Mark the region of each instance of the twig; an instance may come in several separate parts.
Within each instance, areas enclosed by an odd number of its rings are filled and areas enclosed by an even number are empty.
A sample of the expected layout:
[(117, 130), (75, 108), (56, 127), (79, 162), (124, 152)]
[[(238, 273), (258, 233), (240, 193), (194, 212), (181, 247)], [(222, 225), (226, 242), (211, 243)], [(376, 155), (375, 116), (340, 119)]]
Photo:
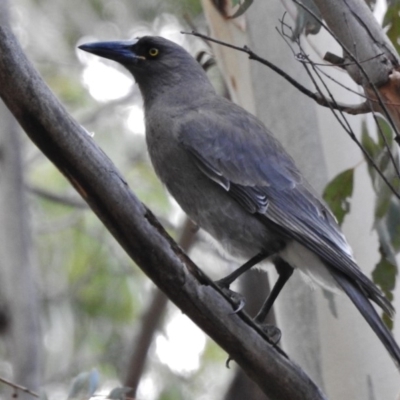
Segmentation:
[(80, 209), (87, 209), (89, 208), (86, 202), (84, 202), (81, 198), (64, 196), (45, 190), (45, 189), (30, 185), (25, 185), (30, 192), (47, 200), (61, 204), (67, 206)]
[[(373, 111), (373, 107), (372, 103), (374, 100), (370, 99), (366, 96), (359, 94), (342, 84), (319, 68), (320, 65), (313, 62), (307, 55), (302, 46), (298, 38), (295, 42), (299, 48), (301, 57), (298, 58), (305, 68), (310, 78), (313, 82), (318, 92), (322, 95), (322, 93), (313, 77), (308, 70), (305, 64), (310, 64), (312, 67), (314, 72), (318, 77), (324, 86), (325, 89), (328, 93), (332, 101), (336, 101), (323, 80), (320, 75), (321, 74), (347, 90), (355, 93), (367, 99), (363, 104), (367, 113), (368, 111)], [(346, 124), (343, 124), (335, 113), (333, 109), (331, 110), (341, 125), (361, 150), (370, 163), (389, 187), (394, 194), (398, 197), (397, 192), (380, 170), (370, 155), (365, 150), (354, 134), (344, 115), (341, 115)], [(384, 134), (375, 114), (372, 112), (372, 115), (378, 128), (378, 131), (384, 142), (386, 150), (388, 151), (390, 159), (398, 177), (400, 178), (400, 172), (398, 164), (395, 159), (386, 137)], [(286, 39), (286, 37), (291, 37), (285, 33), (283, 27), (281, 32), (279, 32), (294, 54), (296, 54)], [(281, 21), (282, 26), (291, 30), (293, 29), (284, 22), (283, 17)], [(393, 106), (398, 104), (389, 103)], [(369, 60), (377, 57), (370, 57)]]
[[(298, 38), (295, 42), (299, 48), (300, 53), (297, 53), (292, 47), (290, 43), (287, 39), (292, 40), (291, 35), (285, 34), (283, 27), (293, 31), (291, 27), (283, 21), (283, 17), (280, 21), (282, 26), (280, 31), (276, 28), (278, 33), (288, 46), (296, 60), (302, 63), (308, 63), (320, 67), (328, 67), (332, 68), (333, 66), (338, 67), (341, 69), (348, 66), (357, 65), (353, 62), (342, 62), (337, 60), (343, 60), (343, 59), (328, 52), (326, 54), (324, 59), (331, 62), (333, 65), (329, 64), (317, 63), (311, 60), (304, 51)], [(319, 72), (336, 84), (348, 91), (361, 97), (368, 101), (353, 106), (349, 105), (349, 110), (343, 110), (346, 112), (353, 115), (358, 114), (372, 112), (373, 108), (369, 103), (378, 103), (378, 101), (370, 98), (364, 94), (350, 88), (320, 69), (318, 68)], [(382, 53), (360, 62), (361, 63), (366, 63), (384, 54)], [(400, 106), (398, 103), (386, 102), (387, 105)], [(363, 112), (352, 112), (352, 109), (361, 110), (362, 108)]]
[(331, 108), (352, 114), (359, 114), (369, 112), (370, 110), (366, 111), (364, 102), (358, 105), (349, 105), (333, 102), (325, 97), (320, 93), (314, 93), (299, 83), (293, 78), (277, 66), (253, 52), (248, 46), (240, 47), (215, 39), (195, 31), (190, 32), (181, 32), (181, 33), (195, 36), (224, 46), (230, 48), (246, 53), (250, 59), (260, 62), (262, 64), (267, 66), (285, 79), (295, 87), (302, 93), (311, 98), (320, 105), (326, 107)]
[[(370, 155), (365, 149), (357, 138), (342, 111), (338, 110), (342, 118), (343, 119), (339, 118), (334, 109), (332, 107), (331, 111), (340, 124), (350, 137), (357, 145), (368, 160), (370, 164), (377, 172), (382, 179), (387, 185), (396, 198), (400, 199), (400, 195), (389, 181)], [(333, 95), (320, 75), (318, 69), (311, 64), (313, 68), (314, 72), (318, 77), (333, 102), (336, 102)], [(320, 91), (319, 87), (314, 78), (306, 66), (306, 64), (302, 64), (304, 65), (309, 76), (318, 90)], [(390, 154), (397, 172), (398, 169), (394, 162), (392, 152), (388, 150)], [(384, 142), (387, 144), (386, 137)]]
[(14, 383), (2, 377), (0, 377), (0, 382), (2, 382), (7, 385), (17, 390), (19, 390), (28, 394), (29, 394), (34, 397), (39, 398), (40, 396), (35, 392), (34, 392), (27, 388), (20, 385)]

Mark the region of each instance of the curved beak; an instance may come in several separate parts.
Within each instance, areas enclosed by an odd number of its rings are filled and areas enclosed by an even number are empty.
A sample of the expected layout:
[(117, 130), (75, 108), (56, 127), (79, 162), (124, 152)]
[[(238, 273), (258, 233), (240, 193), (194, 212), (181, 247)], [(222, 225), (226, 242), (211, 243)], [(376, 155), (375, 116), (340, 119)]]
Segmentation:
[(99, 56), (105, 58), (113, 60), (118, 62), (124, 64), (135, 62), (143, 57), (137, 55), (134, 50), (134, 45), (137, 43), (138, 39), (130, 41), (121, 41), (99, 42), (85, 44), (78, 46), (78, 48), (85, 51)]

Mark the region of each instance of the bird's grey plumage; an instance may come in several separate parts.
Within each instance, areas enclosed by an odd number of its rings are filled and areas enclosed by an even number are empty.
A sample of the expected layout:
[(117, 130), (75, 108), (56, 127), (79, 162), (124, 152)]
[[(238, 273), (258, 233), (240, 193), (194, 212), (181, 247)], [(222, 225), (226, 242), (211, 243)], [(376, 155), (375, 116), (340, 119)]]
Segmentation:
[(240, 107), (217, 95), (202, 68), (183, 48), (161, 37), (144, 37), (130, 43), (122, 42), (97, 43), (81, 46), (84, 50), (120, 62), (132, 73), (140, 88), (144, 101), (146, 125), (146, 138), (151, 159), (157, 175), (185, 211), (195, 222), (223, 244), (231, 254), (249, 259), (262, 252), (273, 253), (328, 288), (340, 288), (345, 291), (381, 340), (398, 366), (400, 365), (400, 349), (368, 300), (374, 301), (389, 315), (393, 315), (393, 308), (377, 287), (362, 273), (352, 255), (351, 249), (330, 212), (304, 179), (291, 158), (263, 124), (255, 117)]

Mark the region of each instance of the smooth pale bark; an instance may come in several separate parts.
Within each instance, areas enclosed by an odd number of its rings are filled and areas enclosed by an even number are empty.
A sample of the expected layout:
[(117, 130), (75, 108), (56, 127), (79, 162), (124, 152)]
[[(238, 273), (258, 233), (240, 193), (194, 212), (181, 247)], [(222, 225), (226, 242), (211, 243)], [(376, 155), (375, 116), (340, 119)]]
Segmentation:
[(68, 179), (125, 250), (137, 264), (175, 304), (220, 345), (247, 373), (271, 399), (297, 400), (325, 398), (318, 388), (303, 371), (267, 342), (262, 331), (242, 312), (232, 314), (232, 306), (221, 293), (169, 237), (149, 210), (131, 192), (126, 182), (109, 159), (82, 127), (72, 119), (45, 84), (27, 59), (12, 33), (5, 26), (0, 29), (0, 95), (31, 139)]
[[(400, 77), (399, 68), (400, 58), (364, 0), (345, 0), (341, 1), (323, 0), (314, 0), (321, 13), (323, 18), (342, 48), (345, 61), (348, 65), (346, 69), (352, 79), (358, 84), (362, 86), (366, 95), (370, 100), (370, 106), (373, 110), (381, 112), (387, 118), (391, 118), (399, 136), (400, 129), (400, 85)], [(378, 101), (379, 97), (384, 104), (389, 115), (385, 113)], [(396, 136), (399, 144), (400, 137)]]
[[(391, 73), (393, 72), (394, 65), (399, 63), (399, 58), (396, 51), (371, 12), (365, 1), (361, 0), (345, 0), (341, 1), (323, 0), (313, 0), (319, 9), (324, 20), (343, 49), (343, 56), (349, 64), (346, 68), (353, 80), (360, 85), (367, 85), (371, 83), (379, 86), (387, 82)], [(367, 75), (366, 77), (355, 62), (359, 62)]]

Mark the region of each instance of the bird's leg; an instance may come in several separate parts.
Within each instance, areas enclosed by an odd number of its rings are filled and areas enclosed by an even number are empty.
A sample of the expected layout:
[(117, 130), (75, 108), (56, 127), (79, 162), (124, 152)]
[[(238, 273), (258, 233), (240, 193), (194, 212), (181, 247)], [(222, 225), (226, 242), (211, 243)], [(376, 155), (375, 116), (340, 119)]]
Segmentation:
[(255, 322), (261, 324), (265, 319), (272, 307), (276, 299), (286, 283), (292, 275), (294, 269), (286, 262), (280, 258), (274, 261), (275, 267), (279, 275), (278, 279), (268, 297), (262, 306), (260, 310), (254, 319)]
[(243, 296), (229, 289), (230, 284), (234, 282), (237, 278), (257, 264), (271, 255), (271, 253), (263, 252), (257, 254), (248, 261), (227, 276), (215, 282), (223, 291), (226, 295), (230, 297), (237, 305), (237, 306), (233, 313), (237, 313), (243, 309), (245, 305), (245, 300)]
[(267, 258), (271, 255), (270, 253), (262, 252), (257, 254), (248, 261), (224, 278), (221, 279), (215, 282), (218, 286), (222, 288), (229, 289), (229, 287), (237, 278), (257, 264)]

